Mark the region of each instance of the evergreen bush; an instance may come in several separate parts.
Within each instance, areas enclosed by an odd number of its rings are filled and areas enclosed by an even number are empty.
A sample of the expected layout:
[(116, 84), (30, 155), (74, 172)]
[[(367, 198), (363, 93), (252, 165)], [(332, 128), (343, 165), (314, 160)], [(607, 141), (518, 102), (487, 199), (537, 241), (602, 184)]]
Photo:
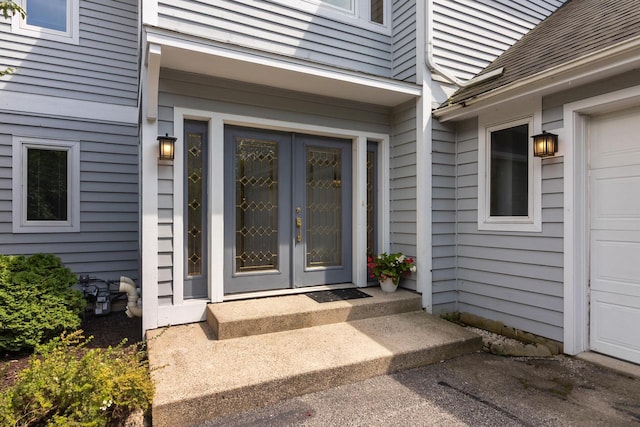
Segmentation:
[(59, 258), (49, 254), (37, 254), (29, 257), (0, 255), (0, 352), (5, 351), (14, 352), (32, 349), (38, 344), (59, 335), (63, 331), (75, 330), (80, 326), (82, 313), (85, 306), (85, 301), (81, 292), (70, 288), (77, 280), (70, 270), (64, 267)]

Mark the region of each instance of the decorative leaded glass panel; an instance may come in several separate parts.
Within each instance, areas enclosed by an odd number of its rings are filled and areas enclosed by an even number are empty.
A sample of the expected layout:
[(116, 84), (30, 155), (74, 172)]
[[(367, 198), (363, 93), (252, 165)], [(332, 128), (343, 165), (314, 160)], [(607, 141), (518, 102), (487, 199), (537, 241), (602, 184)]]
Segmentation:
[(373, 151), (367, 151), (366, 169), (367, 175), (366, 187), (367, 197), (367, 204), (366, 208), (367, 220), (366, 228), (367, 238), (367, 256), (375, 256), (375, 212), (376, 200), (375, 169), (376, 153)]
[(278, 146), (276, 142), (244, 138), (236, 138), (235, 170), (235, 237), (236, 243), (235, 272), (252, 272), (278, 269)]
[(186, 237), (187, 241), (187, 276), (199, 276), (203, 275), (203, 232), (204, 226), (203, 222), (204, 196), (204, 184), (203, 167), (204, 162), (203, 153), (203, 135), (200, 133), (188, 133), (186, 144), (186, 159), (187, 193), (186, 197), (187, 203), (187, 233)]
[(306, 267), (328, 267), (341, 265), (342, 257), (342, 187), (341, 164), (341, 150), (337, 148), (307, 147), (306, 154), (307, 166), (306, 189)]

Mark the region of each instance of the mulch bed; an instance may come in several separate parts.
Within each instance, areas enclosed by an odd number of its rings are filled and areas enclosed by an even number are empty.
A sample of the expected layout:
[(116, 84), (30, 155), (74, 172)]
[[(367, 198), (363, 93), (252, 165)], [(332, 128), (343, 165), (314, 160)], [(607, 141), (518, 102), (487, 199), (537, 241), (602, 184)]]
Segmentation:
[[(123, 339), (127, 339), (126, 345), (134, 344), (140, 342), (142, 338), (141, 332), (142, 328), (141, 318), (136, 318), (130, 319), (121, 311), (119, 312), (113, 312), (105, 316), (96, 316), (91, 313), (87, 313), (82, 323), (81, 327), (86, 337), (93, 336), (93, 338), (88, 345), (89, 348), (105, 348), (118, 345)], [(3, 389), (13, 384), (19, 371), (27, 367), (29, 358), (31, 353), (25, 354), (0, 354), (0, 389)]]

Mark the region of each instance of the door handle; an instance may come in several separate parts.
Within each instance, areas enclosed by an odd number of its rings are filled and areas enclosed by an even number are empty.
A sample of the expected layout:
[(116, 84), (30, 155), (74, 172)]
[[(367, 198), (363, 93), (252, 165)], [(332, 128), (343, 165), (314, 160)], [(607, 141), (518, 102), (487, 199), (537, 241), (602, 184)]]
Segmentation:
[(302, 241), (302, 218), (300, 217), (296, 217), (296, 221), (297, 233), (296, 240), (298, 243)]

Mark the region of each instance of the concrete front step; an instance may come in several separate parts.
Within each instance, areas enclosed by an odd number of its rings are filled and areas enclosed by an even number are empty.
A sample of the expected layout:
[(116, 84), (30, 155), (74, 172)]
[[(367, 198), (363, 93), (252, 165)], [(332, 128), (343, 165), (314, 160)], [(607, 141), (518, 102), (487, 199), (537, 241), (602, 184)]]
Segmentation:
[(149, 361), (156, 389), (152, 412), (153, 424), (159, 426), (194, 425), (220, 416), (248, 410), (289, 398), (354, 382), (391, 372), (422, 366), (481, 349), (481, 338), (456, 325), (421, 311), (410, 312), (233, 339), (217, 340), (206, 323), (177, 326), (148, 332)]
[(414, 311), (421, 309), (421, 298), (419, 294), (400, 289), (393, 293), (383, 292), (377, 287), (359, 289), (373, 297), (323, 303), (316, 302), (304, 294), (292, 295), (268, 298), (233, 301), (209, 305), (207, 309), (207, 321), (216, 337), (220, 340), (303, 328)]

